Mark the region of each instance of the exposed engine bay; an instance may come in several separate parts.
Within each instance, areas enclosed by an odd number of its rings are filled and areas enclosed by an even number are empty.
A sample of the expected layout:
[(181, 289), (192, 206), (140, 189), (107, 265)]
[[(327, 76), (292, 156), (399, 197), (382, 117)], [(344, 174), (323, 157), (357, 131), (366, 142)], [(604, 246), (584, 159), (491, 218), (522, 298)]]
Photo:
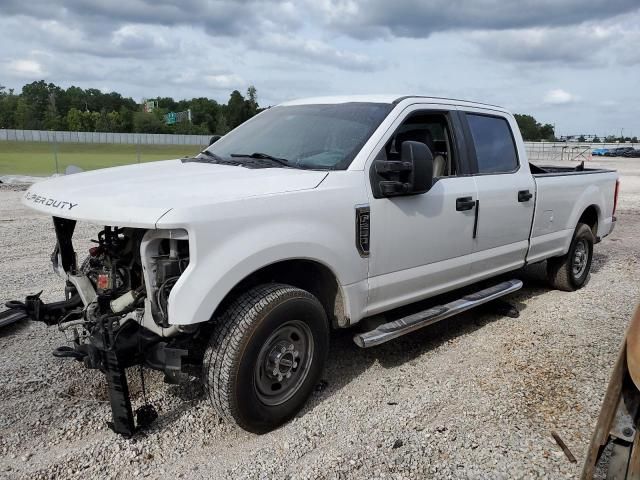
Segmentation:
[(97, 246), (90, 249), (89, 254), (79, 268), (79, 272), (88, 278), (96, 293), (98, 301), (88, 313), (88, 320), (95, 316), (127, 313), (133, 309), (144, 307), (144, 299), (149, 298), (153, 320), (160, 327), (168, 328), (167, 310), (170, 291), (186, 268), (189, 262), (188, 241), (171, 238), (163, 238), (153, 242), (155, 250), (149, 258), (146, 266), (152, 270), (147, 278), (149, 285), (145, 284), (140, 249), (145, 234), (144, 230), (113, 227), (106, 227), (98, 235)]
[[(189, 265), (189, 245), (187, 232), (183, 230), (151, 230), (105, 226), (99, 233), (83, 262), (79, 266), (72, 242), (76, 221), (53, 217), (57, 240), (52, 256), (53, 269), (66, 280), (64, 301), (43, 304), (39, 294), (28, 296), (24, 302), (8, 302), (9, 309), (22, 310), (27, 317), (51, 325), (57, 325), (71, 343), (57, 348), (53, 353), (56, 357), (77, 359), (88, 368), (101, 370), (107, 377), (113, 420), (109, 425), (116, 432), (130, 437), (136, 430), (124, 369), (139, 364), (164, 372), (166, 382), (177, 383), (181, 378), (183, 361), (189, 353), (182, 345), (196, 335), (200, 327), (170, 325), (168, 315), (171, 291)], [(158, 416), (149, 404), (137, 410), (137, 426), (147, 424)]]

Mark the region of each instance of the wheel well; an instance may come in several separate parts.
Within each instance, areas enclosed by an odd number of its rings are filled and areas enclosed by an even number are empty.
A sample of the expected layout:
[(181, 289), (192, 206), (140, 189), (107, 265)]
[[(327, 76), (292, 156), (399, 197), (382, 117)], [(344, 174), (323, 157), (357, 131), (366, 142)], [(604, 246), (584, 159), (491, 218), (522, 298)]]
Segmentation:
[(583, 213), (577, 223), (583, 223), (589, 226), (593, 233), (594, 237), (598, 236), (597, 235), (598, 225), (598, 213), (597, 209), (595, 205), (590, 205)]
[(330, 269), (321, 263), (311, 260), (293, 259), (279, 262), (264, 267), (248, 276), (236, 285), (226, 296), (217, 308), (213, 316), (215, 318), (219, 312), (223, 312), (229, 302), (233, 300), (238, 294), (257, 285), (267, 283), (283, 283), (303, 289), (316, 296), (323, 306), (331, 325), (336, 328), (348, 326), (349, 320), (345, 314), (343, 296), (336, 277)]

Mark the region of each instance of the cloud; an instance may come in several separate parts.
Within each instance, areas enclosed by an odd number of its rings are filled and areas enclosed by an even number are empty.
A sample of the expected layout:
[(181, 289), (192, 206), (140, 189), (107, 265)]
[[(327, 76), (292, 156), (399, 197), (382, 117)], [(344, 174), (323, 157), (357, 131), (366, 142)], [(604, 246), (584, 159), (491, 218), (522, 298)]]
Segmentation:
[(8, 62), (7, 69), (17, 77), (25, 79), (31, 79), (43, 76), (45, 73), (40, 63), (34, 60), (26, 59), (19, 59)]
[[(19, 18), (21, 23), (29, 24), (31, 34), (61, 49), (102, 57), (142, 58), (148, 56), (169, 55), (181, 39), (170, 34), (177, 29), (201, 30), (214, 39), (228, 39), (249, 49), (347, 70), (368, 72), (384, 68), (389, 62), (359, 48), (344, 48), (345, 42), (316, 33), (331, 29), (341, 38), (376, 40), (397, 38), (431, 38), (433, 33), (444, 32), (466, 36), (487, 56), (504, 61), (545, 62), (591, 62), (594, 52), (603, 51), (616, 34), (607, 24), (607, 19), (640, 10), (637, 0), (564, 0), (560, 2), (553, 0), (460, 0), (430, 0), (302, 0), (298, 3), (287, 0), (128, 0), (124, 2), (113, 0), (61, 0), (60, 5), (44, 0), (1, 0), (0, 16), (6, 19)], [(638, 49), (627, 47), (615, 54), (632, 63), (640, 62)]]
[(169, 44), (165, 38), (156, 30), (149, 29), (145, 26), (135, 25), (126, 25), (113, 32), (111, 39), (113, 46), (125, 52), (137, 51), (160, 50), (164, 50), (168, 48)]
[[(0, 20), (5, 42), (9, 42), (13, 39), (20, 40), (23, 45), (31, 43), (38, 45), (38, 48), (100, 57), (136, 58), (169, 54), (175, 52), (180, 43), (180, 38), (175, 38), (174, 32), (167, 27), (144, 25), (125, 25), (114, 30), (100, 35), (88, 33), (77, 25), (64, 23), (57, 20), (40, 20), (28, 17), (15, 17)], [(28, 37), (24, 38), (24, 31), (28, 31)]]
[(589, 23), (572, 27), (534, 28), (515, 30), (489, 31), (478, 31), (469, 33), (467, 37), (490, 58), (502, 60), (522, 62), (564, 62), (588, 64), (597, 61), (596, 56), (602, 50), (607, 49), (616, 38), (614, 32)]
[(598, 101), (597, 104), (602, 107), (608, 108), (619, 107), (620, 105), (618, 101), (605, 99), (605, 100)]
[(327, 25), (346, 35), (361, 38), (370, 38), (378, 36), (395, 37), (425, 38), (436, 32), (459, 30), (495, 30), (574, 25), (590, 20), (602, 20), (639, 9), (637, 0), (564, 0), (560, 2), (553, 0), (461, 0), (457, 1), (443, 0), (396, 0), (392, 2), (385, 0), (307, 0), (310, 8), (314, 9)]
[(573, 103), (577, 100), (577, 97), (570, 93), (562, 89), (559, 88), (548, 91), (543, 98), (543, 102), (550, 105), (563, 105)]
[(611, 108), (596, 99), (604, 98), (620, 106), (638, 104), (640, 95), (636, 85), (640, 72), (640, 4), (635, 0), (183, 0), (0, 0), (0, 30), (4, 33), (0, 59), (1, 84), (18, 89), (26, 83), (43, 78), (62, 86), (98, 87), (103, 85), (137, 99), (159, 95), (177, 98), (208, 97), (225, 102), (233, 89), (244, 91), (249, 84), (257, 86), (261, 106), (292, 98), (330, 94), (402, 92), (465, 98), (513, 107), (516, 111), (533, 114), (542, 122), (567, 126), (568, 131), (606, 132), (610, 123), (640, 132), (640, 121), (633, 109)]
[(305, 39), (278, 33), (269, 33), (258, 39), (252, 46), (257, 49), (275, 53), (286, 54), (300, 59), (316, 61), (323, 64), (335, 66), (343, 69), (361, 71), (374, 71), (382, 66), (380, 62), (376, 63), (369, 56), (335, 48), (324, 42), (312, 39)]
[[(216, 16), (210, 15), (219, 7), (223, 7), (218, 13), (217, 18), (222, 21), (226, 21), (233, 13), (238, 13), (237, 2), (202, 2), (191, 0), (186, 0), (174, 3), (162, 1), (128, 0), (124, 2), (113, 0), (104, 0), (97, 2), (90, 0), (66, 0), (61, 4), (44, 0), (33, 0), (26, 2), (19, 0), (4, 0), (0, 9), (5, 15), (23, 15), (34, 18), (53, 20), (81, 25), (88, 31), (99, 33), (110, 32), (127, 23), (134, 23), (172, 26), (187, 22), (190, 15), (192, 22), (202, 22)], [(229, 32), (235, 28), (235, 22), (233, 27), (229, 25)]]
[[(139, 58), (164, 54), (177, 50), (182, 39), (175, 35), (176, 30), (186, 31), (187, 36), (194, 36), (195, 30), (202, 31), (214, 39), (228, 39), (247, 48), (297, 59), (303, 58), (308, 62), (329, 65), (340, 69), (370, 71), (380, 66), (366, 55), (334, 47), (319, 39), (311, 38), (308, 31), (304, 38), (297, 34), (303, 27), (304, 13), (298, 5), (290, 1), (268, 0), (185, 0), (180, 2), (141, 0), (129, 0), (124, 3), (111, 0), (96, 2), (85, 0), (65, 0), (63, 8), (51, 9), (47, 0), (32, 0), (28, 2), (6, 0), (0, 7), (0, 13), (5, 13), (5, 20), (14, 20), (14, 30), (29, 28), (32, 36), (60, 50), (102, 57)], [(208, 43), (197, 48), (208, 49)], [(41, 4), (42, 9), (33, 8)]]
[(196, 26), (204, 28), (211, 36), (232, 36), (251, 33), (262, 26), (271, 23), (287, 29), (295, 28), (301, 24), (300, 11), (292, 8), (292, 3), (288, 1), (270, 0), (183, 0), (177, 1), (157, 0), (128, 0), (124, 2), (117, 0), (65, 0), (61, 2), (52, 2), (48, 0), (3, 0), (0, 11), (5, 16), (16, 16), (21, 15), (42, 20), (56, 20), (65, 24), (81, 25), (88, 32), (102, 36), (116, 30), (126, 24), (169, 26)]
[(241, 90), (246, 86), (247, 86), (247, 82), (240, 76), (236, 74), (231, 73), (229, 74), (213, 74), (204, 76), (207, 85), (213, 88), (228, 91), (236, 89)]

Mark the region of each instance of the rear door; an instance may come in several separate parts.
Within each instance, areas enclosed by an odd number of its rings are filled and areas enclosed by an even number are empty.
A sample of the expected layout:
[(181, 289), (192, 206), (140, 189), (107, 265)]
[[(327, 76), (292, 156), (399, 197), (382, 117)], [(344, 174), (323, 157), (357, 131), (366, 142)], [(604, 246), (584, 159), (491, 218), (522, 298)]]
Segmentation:
[(516, 269), (523, 266), (528, 248), (535, 201), (535, 183), (526, 161), (526, 152), (518, 150), (518, 145), (523, 145), (517, 125), (512, 116), (501, 113), (479, 109), (467, 109), (462, 116), (466, 141), (472, 148), (470, 153), (478, 195), (477, 228), (473, 244), (473, 252), (471, 266), (471, 275), (479, 279)]

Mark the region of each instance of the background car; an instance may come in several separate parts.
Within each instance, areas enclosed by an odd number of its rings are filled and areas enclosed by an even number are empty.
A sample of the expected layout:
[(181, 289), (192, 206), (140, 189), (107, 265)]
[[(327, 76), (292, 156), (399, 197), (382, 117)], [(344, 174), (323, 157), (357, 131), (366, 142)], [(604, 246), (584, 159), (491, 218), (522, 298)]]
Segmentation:
[(592, 150), (592, 155), (599, 156), (603, 156), (610, 150), (606, 148), (599, 148), (597, 149)]
[(622, 156), (630, 158), (640, 158), (640, 149), (633, 149), (626, 151)]
[(623, 154), (631, 150), (634, 150), (633, 147), (619, 147), (617, 148), (611, 149), (610, 148), (608, 152), (603, 155), (612, 157), (623, 156)]

